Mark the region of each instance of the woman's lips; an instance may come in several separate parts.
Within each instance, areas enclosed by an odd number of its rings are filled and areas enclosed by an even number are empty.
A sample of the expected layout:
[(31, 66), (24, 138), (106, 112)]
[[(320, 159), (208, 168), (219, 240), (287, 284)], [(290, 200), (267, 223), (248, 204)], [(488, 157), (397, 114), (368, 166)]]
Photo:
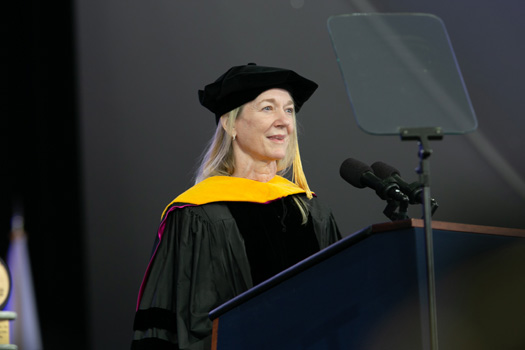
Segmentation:
[(268, 136), (268, 139), (275, 141), (284, 141), (286, 137), (286, 135), (270, 135), (272, 136)]

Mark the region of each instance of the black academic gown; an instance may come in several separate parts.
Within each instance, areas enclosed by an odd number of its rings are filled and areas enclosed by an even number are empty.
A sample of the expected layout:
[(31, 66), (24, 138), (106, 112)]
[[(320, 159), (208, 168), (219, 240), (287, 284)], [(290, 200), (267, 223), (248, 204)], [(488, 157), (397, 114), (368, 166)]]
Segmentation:
[[(283, 197), (301, 195), (305, 192), (280, 177), (274, 181), (278, 191), (268, 190), (263, 186), (246, 182), (251, 180), (242, 179), (239, 194), (213, 195), (209, 198), (224, 197), (227, 201), (212, 201), (208, 198), (194, 200), (192, 196), (180, 196), (165, 210), (157, 236), (154, 251), (140, 290), (134, 325), (134, 335), (132, 349), (210, 349), (212, 324), (208, 316), (210, 311), (227, 301), (254, 286), (249, 260), (243, 236), (228, 206), (233, 198), (238, 198), (240, 202), (261, 203), (270, 203)], [(308, 201), (311, 224), (321, 250), (341, 238), (332, 213), (315, 197)], [(215, 183), (213, 179), (199, 189), (196, 196), (209, 197), (208, 184), (215, 191), (217, 185), (221, 186), (232, 181), (231, 185), (236, 185), (240, 182), (237, 178), (216, 177), (221, 183)], [(197, 203), (187, 203), (188, 198)], [(250, 198), (245, 198), (248, 189)]]

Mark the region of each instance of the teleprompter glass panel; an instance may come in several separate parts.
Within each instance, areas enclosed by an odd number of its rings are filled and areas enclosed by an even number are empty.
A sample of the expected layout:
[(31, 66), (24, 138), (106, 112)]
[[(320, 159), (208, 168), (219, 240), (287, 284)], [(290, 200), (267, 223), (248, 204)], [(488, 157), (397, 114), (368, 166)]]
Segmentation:
[(477, 126), (477, 121), (446, 30), (441, 18), (428, 14), (405, 14), (358, 13), (329, 17), (328, 27), (338, 62), (358, 125), (367, 133), (390, 135), (399, 134), (402, 128), (441, 127), (443, 134), (462, 134), (475, 130)]

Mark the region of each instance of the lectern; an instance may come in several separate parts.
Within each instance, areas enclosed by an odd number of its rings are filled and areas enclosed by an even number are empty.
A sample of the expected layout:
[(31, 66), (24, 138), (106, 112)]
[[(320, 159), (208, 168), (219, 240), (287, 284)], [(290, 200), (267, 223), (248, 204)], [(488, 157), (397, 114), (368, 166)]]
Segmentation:
[[(429, 336), (427, 272), (425, 262), (424, 226), (422, 220), (412, 220), (373, 225), (349, 236), (228, 302), (209, 313), (214, 323), (212, 348), (216, 350), (253, 349), (390, 349), (429, 349)], [(438, 332), (440, 349), (525, 349), (525, 256), (525, 230), (448, 223), (433, 221)]]

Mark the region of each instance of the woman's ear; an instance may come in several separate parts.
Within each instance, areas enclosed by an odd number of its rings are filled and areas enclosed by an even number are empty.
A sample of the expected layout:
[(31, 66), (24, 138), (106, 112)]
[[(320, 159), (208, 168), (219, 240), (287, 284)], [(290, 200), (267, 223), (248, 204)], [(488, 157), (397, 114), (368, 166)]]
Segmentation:
[(232, 139), (235, 140), (236, 136), (235, 128), (233, 125), (232, 131), (228, 130), (228, 128), (229, 114), (224, 114), (226, 115), (221, 116), (220, 121), (223, 128), (226, 133), (229, 134)]
[(228, 132), (227, 128), (227, 124), (229, 116), (229, 114), (225, 114), (220, 117), (220, 122), (223, 128), (226, 132)]

